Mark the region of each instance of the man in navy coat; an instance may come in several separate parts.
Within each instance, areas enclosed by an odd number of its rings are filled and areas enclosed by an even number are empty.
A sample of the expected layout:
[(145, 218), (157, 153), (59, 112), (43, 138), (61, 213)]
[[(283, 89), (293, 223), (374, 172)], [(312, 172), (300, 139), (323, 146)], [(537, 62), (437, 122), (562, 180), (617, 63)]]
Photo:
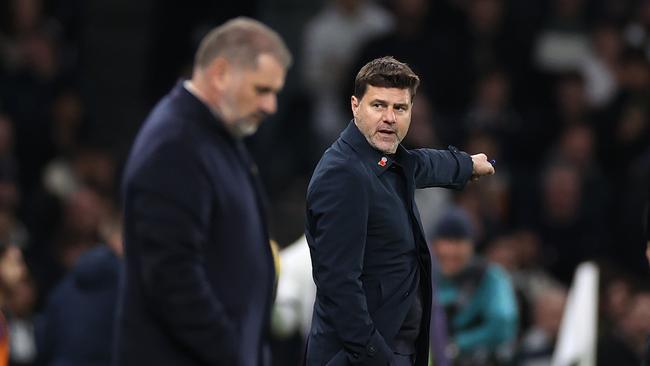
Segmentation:
[(197, 50), (192, 78), (176, 86), (152, 111), (139, 132), (127, 163), (123, 184), (125, 231), (125, 267), (117, 318), (116, 365), (268, 365), (267, 336), (275, 275), (257, 170), (242, 142), (242, 138), (254, 132), (264, 117), (276, 112), (276, 97), (283, 84), (291, 57), (284, 43), (274, 31), (254, 20), (239, 17), (216, 28), (205, 36)]
[(445, 151), (428, 149), (407, 150), (400, 145), (407, 132), (410, 123), (412, 102), (420, 80), (408, 66), (388, 56), (368, 62), (358, 73), (351, 102), (354, 119), (325, 153), (316, 168), (308, 188), (306, 234), (310, 248), (317, 293), (306, 358), (308, 365), (427, 365), (431, 300), (431, 259), (414, 200), (414, 189), (434, 186), (461, 189), (468, 180), (495, 173), (485, 154), (470, 156), (452, 147)]

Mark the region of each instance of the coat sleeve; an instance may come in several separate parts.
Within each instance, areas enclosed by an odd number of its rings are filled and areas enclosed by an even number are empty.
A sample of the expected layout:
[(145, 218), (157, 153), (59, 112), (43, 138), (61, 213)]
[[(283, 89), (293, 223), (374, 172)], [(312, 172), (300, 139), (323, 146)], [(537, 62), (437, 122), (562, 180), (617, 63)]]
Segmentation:
[(462, 189), (470, 178), (473, 168), (473, 164), (471, 158), (467, 153), (463, 152), (452, 146), (449, 146), (448, 150), (420, 149), (410, 150), (410, 152), (415, 159), (415, 178), (416, 188), (439, 187), (458, 189)]
[[(202, 169), (196, 153), (180, 143), (171, 143), (158, 149), (144, 165), (135, 173), (132, 181), (125, 187), (127, 212), (125, 219), (128, 243), (126, 252), (127, 262), (137, 261), (139, 284), (144, 295), (145, 304), (171, 336), (181, 345), (203, 363), (214, 365), (236, 365), (237, 339), (236, 330), (221, 301), (208, 282), (203, 263), (203, 248), (206, 243), (210, 224), (211, 208), (214, 203), (207, 175)], [(210, 243), (210, 245), (228, 245), (233, 243)]]
[(387, 365), (392, 355), (392, 351), (375, 327), (368, 311), (365, 294), (361, 282), (366, 245), (369, 199), (362, 173), (355, 171), (346, 164), (319, 175), (319, 179), (310, 188), (307, 199), (307, 234), (310, 242), (314, 279), (317, 286), (318, 308), (331, 323), (344, 347), (345, 356), (352, 365)]

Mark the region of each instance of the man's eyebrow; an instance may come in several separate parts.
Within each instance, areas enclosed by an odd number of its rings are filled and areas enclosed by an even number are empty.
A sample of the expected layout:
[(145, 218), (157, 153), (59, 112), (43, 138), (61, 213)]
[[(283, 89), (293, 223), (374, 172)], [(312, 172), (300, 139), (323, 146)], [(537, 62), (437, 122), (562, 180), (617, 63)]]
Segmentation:
[(373, 104), (378, 103), (384, 105), (388, 105), (389, 103), (387, 101), (379, 99), (374, 99), (370, 101), (370, 104)]
[(256, 91), (260, 93), (265, 93), (276, 92), (276, 91), (273, 87), (266, 85), (256, 85), (255, 88)]
[[(380, 104), (384, 106), (388, 106), (390, 103), (387, 101), (380, 99), (374, 99), (369, 102), (371, 105), (374, 104)], [(409, 103), (405, 103), (399, 102), (397, 103), (393, 103), (393, 106), (396, 107), (405, 108), (405, 109), (409, 107)]]

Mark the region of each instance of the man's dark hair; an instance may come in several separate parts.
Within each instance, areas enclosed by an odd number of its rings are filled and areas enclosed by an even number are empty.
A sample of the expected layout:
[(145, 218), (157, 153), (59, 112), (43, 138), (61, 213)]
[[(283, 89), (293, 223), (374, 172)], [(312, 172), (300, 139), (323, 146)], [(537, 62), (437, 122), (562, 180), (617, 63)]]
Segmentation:
[(409, 89), (412, 100), (415, 96), (417, 88), (419, 84), (419, 78), (407, 64), (401, 62), (390, 56), (386, 56), (371, 61), (362, 67), (355, 78), (354, 91), (354, 96), (359, 99), (363, 97), (369, 85), (376, 87), (388, 88)]

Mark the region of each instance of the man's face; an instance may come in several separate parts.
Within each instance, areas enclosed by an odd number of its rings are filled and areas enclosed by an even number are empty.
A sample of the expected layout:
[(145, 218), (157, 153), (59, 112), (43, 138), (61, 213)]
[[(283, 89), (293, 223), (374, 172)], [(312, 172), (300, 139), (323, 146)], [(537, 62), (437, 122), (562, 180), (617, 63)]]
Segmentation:
[(469, 264), (474, 252), (472, 242), (468, 239), (437, 239), (433, 244), (433, 250), (439, 262), (441, 272), (448, 277), (453, 276), (459, 273)]
[(643, 345), (650, 330), (650, 293), (646, 292), (641, 292), (633, 298), (621, 323), (622, 330), (629, 342), (633, 342), (637, 345)]
[(242, 67), (230, 64), (225, 78), (222, 91), (222, 98), (219, 109), (224, 121), (235, 134), (243, 137), (255, 133), (264, 118), (275, 113), (277, 109), (277, 95), (284, 85), (286, 70), (276, 58), (268, 54), (258, 55), (257, 68)]
[(407, 134), (411, 118), (411, 109), (412, 105), (410, 91), (406, 89), (375, 87), (368, 84), (365, 94), (360, 100), (352, 95), (351, 104), (356, 124), (371, 146), (382, 152), (391, 154), (396, 152), (398, 146)]
[(10, 245), (4, 252), (0, 258), (0, 285), (1, 285), (10, 289), (14, 289), (26, 276), (26, 267), (20, 249), (14, 245)]

